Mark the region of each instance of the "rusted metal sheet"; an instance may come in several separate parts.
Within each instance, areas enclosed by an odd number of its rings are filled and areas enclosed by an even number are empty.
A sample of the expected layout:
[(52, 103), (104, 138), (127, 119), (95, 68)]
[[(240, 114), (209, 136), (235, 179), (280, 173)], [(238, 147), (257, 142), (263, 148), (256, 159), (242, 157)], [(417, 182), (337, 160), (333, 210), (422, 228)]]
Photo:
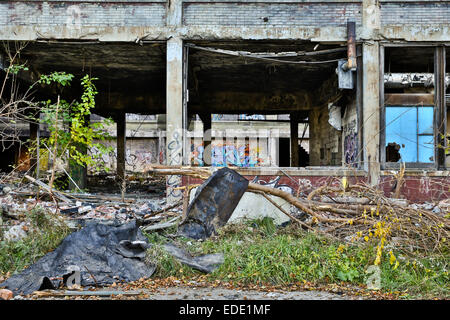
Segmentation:
[(384, 95), (385, 105), (407, 105), (411, 106), (412, 105), (434, 105), (434, 95), (432, 94), (425, 94), (419, 93), (421, 94), (386, 94)]

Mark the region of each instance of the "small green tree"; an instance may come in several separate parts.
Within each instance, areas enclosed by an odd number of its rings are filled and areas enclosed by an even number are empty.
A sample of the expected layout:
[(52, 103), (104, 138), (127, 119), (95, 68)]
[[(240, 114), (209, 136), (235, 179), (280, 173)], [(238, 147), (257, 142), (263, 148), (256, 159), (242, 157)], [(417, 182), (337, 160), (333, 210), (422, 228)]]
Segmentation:
[[(97, 92), (94, 82), (98, 78), (92, 78), (86, 75), (81, 79), (81, 84), (83, 91), (80, 101), (73, 101), (70, 103), (59, 96), (56, 102), (50, 100), (41, 102), (41, 111), (43, 115), (41, 123), (47, 124), (50, 132), (50, 137), (46, 139), (42, 139), (46, 145), (54, 150), (54, 156), (68, 162), (74, 162), (84, 167), (88, 166), (95, 171), (108, 170), (103, 161), (98, 161), (104, 153), (110, 153), (114, 148), (106, 146), (103, 142), (111, 138), (105, 127), (113, 123), (110, 117), (100, 122), (90, 123), (89, 118), (95, 105), (95, 96)], [(68, 74), (64, 72), (54, 72), (49, 75), (42, 75), (39, 81), (41, 84), (48, 85), (54, 84), (58, 85), (62, 88), (69, 86), (74, 77), (72, 74)], [(91, 152), (94, 148), (98, 152)], [(87, 153), (82, 151), (87, 149)]]

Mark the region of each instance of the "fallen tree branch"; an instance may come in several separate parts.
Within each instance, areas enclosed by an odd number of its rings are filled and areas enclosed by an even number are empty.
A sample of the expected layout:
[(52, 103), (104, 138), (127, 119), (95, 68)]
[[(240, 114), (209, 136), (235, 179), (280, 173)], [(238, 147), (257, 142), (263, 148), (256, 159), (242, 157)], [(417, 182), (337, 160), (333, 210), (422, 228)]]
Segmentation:
[[(385, 196), (382, 190), (361, 183), (339, 187), (327, 185), (316, 188), (305, 198), (299, 198), (288, 192), (276, 188), (249, 182), (247, 191), (263, 194), (270, 202), (270, 196), (278, 196), (310, 216), (311, 220), (307, 225), (316, 231), (336, 237), (344, 241), (368, 241), (377, 240), (380, 247), (390, 239), (394, 239), (396, 248), (401, 249), (407, 254), (418, 249), (427, 252), (432, 252), (441, 250), (448, 250), (448, 240), (450, 236), (450, 221), (444, 214), (440, 216), (428, 210), (409, 207), (407, 201), (400, 199), (392, 199)], [(208, 179), (212, 172), (208, 169), (195, 167), (167, 167), (153, 168), (147, 172), (157, 175), (184, 175), (204, 180)], [(320, 195), (326, 196), (335, 201), (330, 203), (313, 200)], [(340, 194), (342, 199), (337, 200)], [(286, 214), (285, 210), (278, 208)], [(398, 174), (399, 180), (402, 175)]]

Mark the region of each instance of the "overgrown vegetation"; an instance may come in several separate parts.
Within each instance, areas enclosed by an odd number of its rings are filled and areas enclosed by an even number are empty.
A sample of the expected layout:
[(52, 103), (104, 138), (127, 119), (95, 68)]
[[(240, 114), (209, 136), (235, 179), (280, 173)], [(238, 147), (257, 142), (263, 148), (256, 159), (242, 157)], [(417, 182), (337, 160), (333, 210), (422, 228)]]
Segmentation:
[[(203, 242), (198, 242), (186, 239), (179, 244), (194, 254), (200, 254), (224, 252), (226, 261), (215, 271), (207, 276), (211, 281), (217, 280), (228, 281), (244, 284), (258, 284), (287, 285), (305, 281), (321, 284), (339, 283), (344, 282), (359, 286), (366, 286), (371, 274), (367, 273), (368, 268), (373, 265), (378, 256), (377, 243), (367, 243), (363, 245), (351, 245), (329, 239), (311, 232), (307, 232), (292, 224), (285, 228), (276, 228), (270, 220), (264, 219), (236, 225), (228, 225), (221, 229), (219, 235)], [(421, 298), (440, 297), (448, 297), (449, 291), (448, 285), (449, 281), (448, 266), (449, 256), (447, 250), (440, 255), (428, 256), (404, 257), (393, 248), (383, 251), (379, 261), (381, 286), (382, 291), (400, 291), (406, 296)], [(157, 276), (164, 277), (172, 276), (179, 277), (188, 277), (199, 273), (190, 268), (179, 264), (170, 255), (159, 255)], [(161, 244), (167, 241), (163, 234), (152, 233), (148, 235), (152, 242)], [(155, 255), (149, 253), (149, 259)]]
[[(89, 166), (93, 171), (108, 170), (102, 161), (98, 161), (101, 156), (112, 151), (112, 147), (105, 146), (103, 142), (111, 138), (105, 127), (112, 124), (112, 120), (108, 118), (100, 122), (90, 122), (89, 118), (95, 106), (95, 96), (97, 92), (94, 82), (98, 78), (92, 78), (86, 74), (80, 81), (83, 89), (80, 101), (72, 101), (71, 103), (58, 97), (57, 101), (50, 100), (41, 102), (41, 111), (43, 115), (41, 122), (48, 125), (50, 136), (48, 139), (42, 139), (41, 144), (47, 147), (47, 152), (51, 152), (50, 149), (55, 150), (54, 158), (70, 161), (82, 166)], [(49, 75), (42, 75), (39, 82), (48, 85), (54, 84), (63, 87), (69, 86), (74, 76), (63, 72), (54, 72)], [(96, 149), (95, 153), (90, 152), (91, 149)]]
[(66, 236), (70, 233), (70, 229), (64, 223), (57, 215), (47, 212), (41, 208), (35, 208), (27, 214), (27, 218), (31, 223), (30, 229), (26, 238), (18, 241), (8, 241), (4, 240), (0, 241), (0, 274), (19, 272), (36, 261), (47, 253), (55, 249)]
[[(50, 138), (40, 137), (38, 146), (35, 141), (28, 141), (27, 146), (30, 160), (35, 160), (38, 147), (40, 154), (40, 160), (56, 162), (53, 166), (52, 171), (59, 170), (64, 166), (88, 166), (94, 171), (109, 171), (103, 161), (99, 161), (103, 155), (111, 152), (114, 148), (106, 146), (103, 142), (111, 138), (106, 128), (114, 122), (109, 118), (96, 122), (90, 122), (90, 116), (95, 106), (95, 97), (98, 92), (94, 83), (97, 78), (86, 75), (79, 79), (81, 86), (81, 97), (70, 102), (65, 100), (67, 88), (71, 86), (75, 75), (61, 71), (56, 71), (49, 74), (40, 75), (38, 80), (32, 83), (26, 89), (19, 85), (18, 76), (22, 73), (29, 71), (26, 61), (22, 61), (20, 52), (26, 47), (27, 43), (18, 42), (10, 43), (4, 41), (3, 45), (6, 56), (6, 62), (5, 76), (0, 84), (0, 117), (4, 119), (0, 134), (1, 148), (5, 150), (23, 142), (20, 138), (22, 133), (15, 125), (25, 123), (47, 125), (50, 132)], [(34, 95), (37, 89), (54, 92), (54, 98), (44, 101), (36, 101)], [(54, 186), (61, 188), (68, 184), (60, 182)], [(23, 166), (19, 163), (13, 170)], [(50, 182), (53, 182), (54, 173)]]

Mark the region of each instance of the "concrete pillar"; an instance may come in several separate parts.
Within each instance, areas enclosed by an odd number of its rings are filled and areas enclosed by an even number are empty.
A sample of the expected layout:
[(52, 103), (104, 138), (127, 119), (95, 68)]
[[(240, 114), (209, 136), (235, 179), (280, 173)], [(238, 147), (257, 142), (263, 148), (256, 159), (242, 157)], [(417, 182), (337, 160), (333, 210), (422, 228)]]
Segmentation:
[(35, 122), (30, 122), (29, 126), (30, 134), (30, 146), (31, 148), (36, 147), (36, 151), (32, 154), (31, 153), (29, 154), (30, 160), (30, 172), (38, 178), (39, 176), (40, 163), (39, 159), (40, 153), (39, 144), (39, 132), (40, 134), (39, 126), (40, 128), (39, 123)]
[(290, 138), (291, 146), (291, 161), (290, 163), (291, 167), (298, 167), (299, 165), (299, 146), (298, 142), (299, 138), (298, 129), (298, 115), (294, 113), (290, 113), (290, 134), (291, 140)]
[(124, 180), (125, 178), (125, 174), (126, 152), (126, 113), (120, 113), (117, 117), (116, 127), (117, 131), (116, 137), (117, 141), (117, 175), (119, 179)]
[(203, 162), (205, 166), (211, 166), (211, 154), (212, 150), (211, 145), (212, 126), (211, 115), (210, 113), (204, 113), (206, 114), (201, 114), (199, 115), (203, 123), (203, 145), (204, 149), (203, 154)]
[(277, 128), (271, 128), (269, 132), (269, 148), (270, 162), (270, 166), (275, 167), (279, 165), (279, 144), (280, 130)]
[(320, 126), (319, 119), (320, 111), (318, 107), (314, 107), (309, 113), (309, 146), (310, 166), (320, 166), (320, 150), (321, 146), (320, 139)]
[(380, 177), (380, 159), (379, 155), (380, 147), (380, 51), (379, 44), (377, 40), (380, 27), (380, 8), (377, 0), (363, 0), (363, 16), (362, 33), (361, 37), (365, 39), (362, 46), (363, 71), (362, 100), (362, 104), (363, 110), (362, 114), (363, 120), (363, 142), (364, 168), (368, 174), (370, 185), (377, 185)]
[[(183, 157), (183, 43), (181, 38), (170, 38), (167, 42), (167, 50), (166, 103), (166, 130), (167, 138), (166, 149), (167, 165), (172, 166), (177, 166), (182, 165)], [(167, 176), (166, 185), (167, 203), (173, 203), (182, 199), (182, 190), (173, 190), (180, 186), (182, 181), (181, 176)]]

